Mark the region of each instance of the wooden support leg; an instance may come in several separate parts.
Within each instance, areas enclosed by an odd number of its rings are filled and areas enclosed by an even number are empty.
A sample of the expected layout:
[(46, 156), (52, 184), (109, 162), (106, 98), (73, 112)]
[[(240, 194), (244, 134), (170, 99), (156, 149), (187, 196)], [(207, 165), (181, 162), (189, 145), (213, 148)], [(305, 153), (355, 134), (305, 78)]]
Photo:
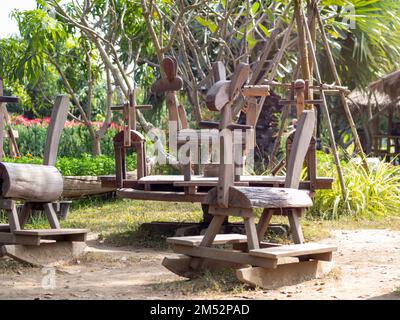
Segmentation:
[(273, 215), (273, 210), (268, 209), (264, 209), (264, 210), (257, 225), (257, 234), (260, 241), (262, 241), (264, 238), (269, 225)]
[(19, 218), (20, 226), (23, 229), (28, 220), (32, 213), (32, 204), (30, 203), (25, 203), (23, 206), (22, 210), (21, 210)]
[(60, 229), (60, 224), (57, 216), (52, 204), (51, 203), (47, 203), (43, 205), (45, 213), (46, 213), (48, 220), (52, 229)]
[(244, 217), (244, 223), (247, 237), (248, 241), (248, 249), (251, 250), (255, 249), (259, 249), (259, 239), (258, 239), (256, 227), (254, 221), (254, 217)]
[(288, 217), (292, 235), (293, 243), (298, 244), (304, 243), (304, 238), (300, 222), (300, 217), (301, 217), (304, 210), (305, 209), (293, 209), (295, 210), (291, 210), (288, 214)]
[(8, 215), (8, 219), (11, 231), (21, 230), (20, 224), (15, 201), (12, 200), (11, 203), (11, 208), (7, 210)]
[[(226, 217), (221, 215), (217, 215), (213, 217), (213, 218), (207, 229), (207, 230), (200, 244), (200, 246), (206, 247), (210, 247), (212, 244), (223, 223), (224, 222)], [(195, 269), (199, 268), (202, 264), (203, 263), (203, 259), (199, 258), (193, 258), (190, 263), (190, 267), (194, 269)]]

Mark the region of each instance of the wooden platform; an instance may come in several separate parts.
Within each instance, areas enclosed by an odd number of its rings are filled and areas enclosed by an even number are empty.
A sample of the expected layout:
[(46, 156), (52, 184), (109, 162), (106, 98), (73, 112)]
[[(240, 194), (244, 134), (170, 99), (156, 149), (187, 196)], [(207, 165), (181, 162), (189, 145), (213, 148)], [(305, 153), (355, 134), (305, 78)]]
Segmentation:
[[(146, 185), (150, 187), (153, 185), (168, 185), (172, 187), (180, 187), (191, 186), (208, 187), (210, 188), (216, 186), (218, 181), (218, 177), (208, 177), (197, 175), (193, 175), (191, 181), (184, 181), (184, 175), (153, 175), (144, 177), (138, 180), (134, 178), (125, 182), (129, 182), (134, 187), (136, 184), (141, 185)], [(241, 176), (239, 182), (235, 182), (235, 186), (260, 186), (283, 187), (285, 180), (285, 176), (265, 176), (256, 175), (252, 176)], [(317, 177), (316, 182), (316, 189), (331, 189), (332, 187), (333, 179), (328, 177)], [(103, 187), (116, 188), (115, 176), (101, 176), (100, 179), (102, 183)], [(310, 189), (310, 181), (302, 181), (300, 184), (300, 189)]]
[(88, 231), (87, 229), (41, 229), (39, 230), (22, 230), (14, 231), (13, 233), (9, 232), (0, 232), (0, 244), (12, 244), (29, 245), (38, 246), (49, 241), (57, 241), (80, 242), (85, 242)]
[[(218, 234), (215, 238), (212, 245), (228, 244), (247, 243), (247, 237), (246, 235), (238, 234)], [(190, 246), (194, 247), (195, 246), (199, 246), (203, 238), (203, 236), (190, 236), (188, 237), (173, 237), (167, 238), (167, 242), (171, 244)]]
[(306, 243), (300, 244), (287, 245), (276, 247), (258, 249), (250, 250), (249, 253), (250, 255), (270, 259), (280, 259), (288, 257), (295, 258), (303, 258), (317, 260), (328, 261), (332, 261), (332, 252), (337, 250), (337, 246), (315, 243)]

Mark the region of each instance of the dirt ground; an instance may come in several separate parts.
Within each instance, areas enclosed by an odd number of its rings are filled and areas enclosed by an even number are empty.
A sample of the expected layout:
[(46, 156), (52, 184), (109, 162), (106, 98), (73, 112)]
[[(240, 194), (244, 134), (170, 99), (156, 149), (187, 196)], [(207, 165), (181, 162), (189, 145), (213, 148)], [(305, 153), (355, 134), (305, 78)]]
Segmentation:
[[(400, 232), (385, 230), (332, 230), (330, 238), (320, 242), (336, 244), (339, 250), (334, 253), (334, 267), (330, 273), (323, 278), (273, 290), (251, 289), (234, 281), (233, 287), (227, 289), (208, 279), (195, 282), (176, 276), (164, 268), (160, 263), (167, 252), (148, 250), (132, 250), (128, 248), (112, 248), (101, 244), (96, 240), (89, 241), (87, 253), (74, 264), (57, 268), (49, 283), (47, 276), (53, 271), (25, 266), (5, 258), (0, 259), (0, 299), (183, 299), (218, 299), (222, 298), (229, 299), (395, 299), (400, 300)], [(213, 286), (208, 288), (208, 283)]]

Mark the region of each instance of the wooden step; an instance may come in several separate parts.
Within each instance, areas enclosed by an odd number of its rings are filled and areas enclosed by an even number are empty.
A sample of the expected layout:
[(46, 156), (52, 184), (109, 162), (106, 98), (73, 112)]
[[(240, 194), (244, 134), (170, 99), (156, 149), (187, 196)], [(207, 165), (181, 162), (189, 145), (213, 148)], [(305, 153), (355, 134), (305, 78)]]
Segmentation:
[(12, 232), (16, 235), (33, 236), (38, 236), (42, 237), (46, 236), (67, 235), (84, 234), (88, 233), (88, 229), (34, 229), (30, 230), (20, 230)]
[(283, 246), (267, 248), (259, 249), (254, 249), (249, 251), (250, 255), (255, 256), (262, 257), (270, 259), (276, 259), (286, 257), (295, 257), (313, 255), (331, 253), (337, 250), (336, 246), (332, 245), (313, 243), (308, 243), (304, 244), (284, 245)]
[[(229, 244), (246, 243), (247, 241), (247, 237), (246, 235), (238, 234), (218, 234), (215, 238), (213, 244), (214, 245)], [(204, 236), (199, 236), (176, 237), (173, 237), (167, 238), (167, 242), (172, 244), (179, 245), (188, 246), (192, 247), (199, 246)]]

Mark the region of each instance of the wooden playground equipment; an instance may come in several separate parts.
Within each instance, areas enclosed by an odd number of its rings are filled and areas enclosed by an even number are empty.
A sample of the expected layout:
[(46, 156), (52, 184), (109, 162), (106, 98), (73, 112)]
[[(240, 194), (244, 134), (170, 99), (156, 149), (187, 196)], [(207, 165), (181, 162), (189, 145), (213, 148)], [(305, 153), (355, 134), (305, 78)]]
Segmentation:
[[(60, 206), (60, 198), (63, 191), (63, 180), (61, 174), (54, 166), (56, 161), (57, 151), (62, 129), (66, 120), (69, 103), (68, 97), (58, 96), (53, 108), (45, 148), (44, 161), (43, 165), (20, 164), (0, 162), (0, 208), (7, 213), (8, 223), (0, 225), (0, 255), (6, 255), (18, 260), (37, 265), (46, 265), (69, 261), (83, 250), (88, 230), (84, 229), (64, 229), (60, 227), (60, 223), (55, 209)], [(40, 211), (44, 212), (50, 225), (50, 229), (25, 229), (26, 224), (33, 211)], [(17, 102), (18, 98), (0, 96), (0, 102)], [(17, 202), (22, 204), (22, 210), (17, 211)]]
[[(306, 99), (306, 90), (334, 90), (330, 87), (318, 86), (312, 89), (306, 81), (298, 80), (288, 87), (292, 91), (291, 99), (282, 102), (295, 106), (300, 117), (295, 131), (290, 134), (287, 140), (286, 176), (247, 176), (242, 174), (243, 161), (235, 156), (235, 150), (244, 150), (244, 154), (254, 146), (254, 134), (249, 147), (243, 138), (239, 141), (233, 138), (233, 131), (254, 130), (259, 108), (253, 98), (269, 96), (269, 85), (247, 85), (250, 69), (248, 65), (243, 63), (239, 64), (230, 80), (226, 80), (224, 66), (219, 62), (214, 65), (215, 84), (208, 91), (206, 102), (209, 110), (220, 113), (220, 122), (202, 122), (199, 130), (188, 130), (183, 107), (177, 105), (174, 92), (180, 84), (176, 74), (176, 63), (167, 57), (162, 63), (164, 78), (152, 87), (167, 93), (167, 104), (171, 121), (177, 121), (176, 131), (169, 135), (177, 140), (178, 152), (180, 148), (192, 143), (198, 146), (201, 136), (207, 134), (207, 141), (215, 136), (220, 140), (221, 153), (217, 176), (194, 175), (192, 162), (188, 161), (181, 165), (182, 175), (154, 176), (148, 175), (146, 167), (144, 137), (137, 131), (130, 129), (136, 127), (130, 115), (134, 114), (136, 106), (132, 98), (125, 106), (125, 119), (130, 128), (120, 132), (114, 139), (116, 158), (116, 178), (106, 177), (102, 182), (107, 185), (116, 184), (119, 196), (130, 199), (183, 202), (201, 202), (211, 219), (204, 236), (189, 236), (168, 238), (168, 242), (172, 244), (175, 252), (184, 256), (163, 259), (163, 265), (176, 274), (188, 277), (195, 275), (204, 267), (217, 266), (238, 268), (238, 279), (253, 285), (268, 286), (268, 281), (273, 278), (282, 279), (315, 277), (320, 270), (321, 261), (330, 261), (336, 246), (317, 244), (305, 244), (300, 224), (300, 218), (308, 207), (312, 206), (312, 195), (317, 188), (330, 188), (333, 179), (316, 177), (315, 139), (313, 135), (316, 119), (314, 111), (304, 110), (306, 104), (322, 103), (322, 101)], [(265, 242), (264, 238), (273, 214), (284, 215), (288, 217), (294, 245), (282, 246)], [(245, 234), (217, 234), (230, 215), (244, 218)], [(240, 94), (246, 99), (247, 125), (240, 125), (233, 123), (233, 102)], [(136, 179), (128, 178), (125, 166), (126, 149), (135, 149), (138, 161)], [(252, 208), (263, 208), (263, 212), (256, 227)], [(305, 160), (307, 164), (307, 181), (301, 181), (301, 173)], [(232, 250), (216, 248), (215, 245), (233, 245)], [(186, 156), (192, 149), (186, 148)], [(288, 277), (289, 273), (298, 277)]]
[[(182, 83), (176, 73), (176, 63), (173, 59), (165, 58), (162, 64), (162, 71), (166, 76), (155, 83), (152, 88), (159, 93), (167, 93), (167, 105), (170, 123), (176, 124), (169, 127), (169, 139), (175, 139), (177, 147), (177, 155), (183, 148), (188, 160), (184, 163), (180, 163), (182, 175), (149, 175), (146, 165), (146, 153), (143, 134), (131, 128), (136, 128), (135, 109), (137, 108), (132, 97), (124, 106), (114, 108), (118, 110), (124, 110), (125, 130), (116, 135), (114, 139), (116, 166), (116, 177), (102, 177), (102, 183), (104, 187), (117, 186), (117, 195), (124, 198), (143, 200), (186, 202), (198, 202), (202, 204), (205, 221), (209, 222), (212, 218), (208, 213), (208, 205), (205, 201), (208, 191), (219, 184), (218, 173), (207, 170), (207, 166), (218, 169), (218, 164), (205, 165), (205, 169), (203, 174), (197, 169), (198, 174), (193, 174), (195, 165), (191, 163), (190, 153), (199, 145), (219, 140), (219, 131), (220, 123), (216, 121), (203, 121), (199, 123), (200, 129), (194, 130), (188, 128), (186, 116), (183, 106), (177, 103), (175, 91), (181, 88)], [(225, 66), (220, 62), (216, 62), (213, 67), (213, 73), (215, 84), (210, 90), (208, 105), (209, 109), (215, 112), (221, 112), (225, 104), (232, 103), (237, 96), (242, 95), (246, 100), (246, 125), (229, 123), (229, 129), (246, 131), (251, 134), (244, 135), (242, 141), (235, 141), (236, 147), (242, 150), (246, 156), (255, 147), (254, 130), (260, 111), (260, 106), (254, 101), (257, 97), (269, 95), (269, 86), (261, 86), (247, 85), (249, 74), (249, 66), (241, 63), (232, 77), (231, 81), (226, 80)], [(318, 189), (330, 189), (333, 179), (326, 177), (318, 177), (316, 167), (315, 141), (313, 137), (307, 149), (307, 179), (299, 183), (299, 188), (314, 192)], [(236, 158), (235, 167), (235, 174), (233, 184), (237, 186), (272, 187), (283, 187), (285, 183), (285, 176), (271, 176), (243, 175), (243, 162)], [(137, 177), (128, 176), (125, 166), (126, 151), (133, 148), (137, 155)], [(174, 224), (178, 230), (178, 234), (198, 234), (205, 224)], [(289, 88), (292, 93), (292, 100), (282, 100), (287, 104), (296, 105), (295, 94), (300, 90), (305, 90), (306, 83), (303, 83), (303, 89), (299, 88), (293, 83)], [(286, 164), (288, 161), (293, 142), (293, 133), (287, 138), (286, 150), (287, 148)], [(228, 224), (224, 223), (224, 228), (231, 229)], [(151, 106), (139, 106), (139, 108), (148, 108)], [(163, 229), (166, 223), (161, 223)]]
[[(314, 243), (305, 245), (300, 223), (300, 218), (308, 207), (312, 206), (312, 200), (307, 191), (298, 189), (304, 161), (308, 152), (315, 125), (315, 113), (311, 110), (302, 110), (294, 136), (287, 165), (286, 176), (283, 187), (249, 186), (236, 183), (235, 167), (232, 160), (235, 146), (232, 137), (232, 97), (220, 98), (235, 85), (236, 71), (229, 82), (216, 82), (206, 95), (209, 109), (222, 111), (219, 126), (221, 141), (221, 157), (217, 185), (208, 192), (204, 201), (209, 207), (208, 212), (214, 216), (204, 236), (172, 237), (166, 240), (173, 245), (174, 252), (184, 255), (172, 258), (166, 257), (162, 264), (176, 274), (187, 277), (198, 274), (201, 269), (219, 266), (236, 268), (238, 279), (249, 284), (269, 288), (272, 279), (284, 281), (314, 277), (319, 273), (320, 261), (331, 261), (332, 252), (336, 250), (335, 246)], [(288, 216), (294, 245), (277, 245), (263, 241), (273, 213)], [(225, 219), (230, 216), (243, 217), (246, 235), (238, 234), (218, 234)], [(296, 92), (296, 102), (298, 109), (310, 102), (304, 99), (305, 82), (299, 79), (295, 84)], [(262, 208), (263, 212), (256, 226), (253, 208)], [(217, 248), (218, 245), (233, 245), (232, 249)], [(253, 90), (250, 86), (245, 90)], [(257, 91), (259, 95), (263, 91)]]

